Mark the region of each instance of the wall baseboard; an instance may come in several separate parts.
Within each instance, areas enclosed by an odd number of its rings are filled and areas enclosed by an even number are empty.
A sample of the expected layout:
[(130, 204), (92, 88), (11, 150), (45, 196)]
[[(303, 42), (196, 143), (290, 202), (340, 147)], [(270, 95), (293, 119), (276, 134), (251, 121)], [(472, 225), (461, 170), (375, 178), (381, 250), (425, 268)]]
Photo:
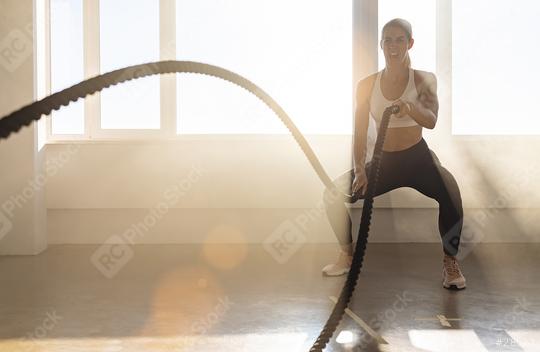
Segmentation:
[[(161, 212), (155, 209), (48, 209), (47, 229), (49, 244), (99, 244), (108, 241), (122, 241), (137, 244), (194, 243), (262, 243), (278, 239), (294, 233), (296, 240), (308, 243), (336, 243), (336, 239), (323, 210), (318, 208), (304, 209), (246, 209), (208, 209), (167, 209)], [(540, 242), (538, 219), (540, 209), (500, 208), (466, 208), (461, 242)], [(423, 242), (427, 243), (440, 242), (438, 227), (438, 209), (426, 208), (374, 208), (369, 242)], [(355, 221), (353, 234), (357, 234), (362, 209), (351, 209)]]

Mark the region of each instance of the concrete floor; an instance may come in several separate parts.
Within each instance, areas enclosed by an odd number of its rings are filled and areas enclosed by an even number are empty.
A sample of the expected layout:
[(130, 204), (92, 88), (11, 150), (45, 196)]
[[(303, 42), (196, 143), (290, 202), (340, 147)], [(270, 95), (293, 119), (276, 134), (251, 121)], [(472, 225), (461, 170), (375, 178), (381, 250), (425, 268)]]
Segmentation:
[[(338, 296), (344, 279), (323, 277), (320, 272), (323, 265), (333, 260), (337, 252), (336, 245), (303, 245), (295, 252), (276, 257), (259, 245), (142, 245), (104, 248), (92, 245), (55, 245), (39, 256), (0, 256), (0, 351), (307, 351), (320, 331), (333, 305), (330, 296)], [(338, 329), (340, 343), (335, 334), (326, 351), (540, 351), (540, 276), (537, 271), (540, 263), (540, 244), (479, 244), (461, 263), (469, 285), (464, 291), (449, 291), (441, 287), (442, 252), (439, 244), (369, 244), (359, 282), (350, 309)], [(104, 252), (116, 261), (104, 264)], [(372, 329), (371, 335), (362, 327), (364, 323)]]

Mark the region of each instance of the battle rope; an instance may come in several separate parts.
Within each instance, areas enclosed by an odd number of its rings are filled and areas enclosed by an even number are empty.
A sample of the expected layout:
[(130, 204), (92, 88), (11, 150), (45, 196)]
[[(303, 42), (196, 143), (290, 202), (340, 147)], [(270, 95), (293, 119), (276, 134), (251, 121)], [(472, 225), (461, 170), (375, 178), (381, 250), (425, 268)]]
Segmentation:
[[(48, 115), (53, 111), (94, 93), (98, 92), (113, 85), (140, 78), (158, 74), (177, 73), (191, 73), (202, 74), (223, 79), (244, 88), (262, 101), (276, 114), (291, 133), (325, 186), (334, 191), (339, 192), (327, 174), (313, 151), (299, 130), (282, 108), (271, 97), (255, 84), (240, 75), (217, 66), (191, 61), (162, 61), (123, 68), (91, 78), (23, 107), (0, 119), (0, 141), (8, 138), (11, 133), (17, 132), (23, 127)], [(399, 111), (398, 106), (391, 106), (384, 111), (373, 155), (373, 162), (370, 170), (358, 238), (350, 272), (337, 302), (323, 330), (310, 351), (322, 351), (333, 334), (339, 323), (349, 302), (355, 287), (364, 257), (371, 217), (373, 200), (373, 193), (377, 182), (383, 143), (390, 115)], [(348, 203), (353, 203), (357, 198), (353, 195), (343, 194), (344, 198)]]
[(365, 253), (371, 220), (374, 192), (378, 181), (381, 157), (382, 157), (382, 148), (391, 114), (399, 112), (399, 106), (390, 106), (384, 110), (379, 128), (372, 159), (370, 170), (368, 177), (368, 183), (363, 205), (361, 220), (356, 246), (350, 270), (338, 300), (332, 312), (319, 336), (311, 348), (309, 352), (318, 352), (323, 350), (335, 331), (340, 322), (349, 303), (357, 283)]

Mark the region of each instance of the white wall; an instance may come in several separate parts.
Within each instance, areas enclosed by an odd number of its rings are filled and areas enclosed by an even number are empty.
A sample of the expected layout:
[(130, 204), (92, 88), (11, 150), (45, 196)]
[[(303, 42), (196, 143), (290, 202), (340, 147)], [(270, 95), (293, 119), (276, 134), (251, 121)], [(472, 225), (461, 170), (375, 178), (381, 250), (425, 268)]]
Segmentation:
[[(7, 140), (0, 142), (0, 159), (2, 163), (0, 175), (0, 254), (36, 254), (46, 248), (46, 211), (44, 194), (45, 190), (40, 184), (44, 159), (44, 152), (37, 149), (37, 128), (33, 125)], [(0, 92), (0, 116), (6, 114), (32, 101), (34, 96), (33, 29), (33, 0), (4, 0), (0, 5)]]
[[(101, 243), (111, 236), (128, 232), (147, 217), (160, 201), (167, 201), (164, 191), (183, 180), (183, 193), (174, 204), (170, 203), (162, 216), (151, 216), (157, 222), (135, 238), (137, 243), (189, 243), (205, 241), (214, 227), (224, 224), (235, 228), (244, 235), (242, 240), (255, 243), (264, 241), (279, 225), (288, 220), (296, 223), (306, 231), (307, 240), (313, 242), (335, 242), (325, 215), (320, 209), (323, 186), (303, 155), (290, 136), (242, 137), (190, 137), (178, 142), (119, 142), (78, 144), (69, 158), (47, 184), (47, 199), (50, 240), (54, 243)], [(442, 162), (455, 176), (460, 186), (465, 209), (465, 225), (472, 230), (485, 241), (538, 241), (538, 225), (534, 222), (540, 202), (539, 187), (535, 184), (539, 169), (535, 163), (536, 138), (498, 137), (479, 139), (460, 137), (447, 144), (432, 131), (425, 131), (425, 138)], [(409, 188), (402, 188), (376, 198), (371, 241), (438, 241), (437, 202)], [(347, 169), (350, 158), (350, 136), (308, 136), (309, 141), (332, 178)], [(47, 147), (47, 160), (61, 159), (73, 145), (53, 144)], [(216, 240), (234, 242), (236, 237), (225, 236)], [(357, 208), (354, 215), (359, 219), (360, 214)]]

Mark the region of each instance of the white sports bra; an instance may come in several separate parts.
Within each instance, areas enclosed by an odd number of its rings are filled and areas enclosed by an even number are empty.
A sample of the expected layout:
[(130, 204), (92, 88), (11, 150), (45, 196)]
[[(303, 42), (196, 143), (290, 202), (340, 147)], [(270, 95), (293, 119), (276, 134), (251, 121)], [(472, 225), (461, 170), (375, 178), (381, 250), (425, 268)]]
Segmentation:
[[(384, 110), (394, 102), (400, 99), (416, 103), (418, 100), (418, 94), (414, 79), (414, 70), (409, 67), (409, 77), (407, 85), (404, 92), (401, 97), (393, 101), (388, 100), (383, 96), (381, 88), (381, 79), (382, 71), (378, 72), (372, 91), (370, 101), (370, 117), (374, 119), (379, 127)], [(400, 118), (391, 117), (389, 123), (388, 128), (394, 128), (414, 126), (420, 125), (412, 118), (408, 114)]]

